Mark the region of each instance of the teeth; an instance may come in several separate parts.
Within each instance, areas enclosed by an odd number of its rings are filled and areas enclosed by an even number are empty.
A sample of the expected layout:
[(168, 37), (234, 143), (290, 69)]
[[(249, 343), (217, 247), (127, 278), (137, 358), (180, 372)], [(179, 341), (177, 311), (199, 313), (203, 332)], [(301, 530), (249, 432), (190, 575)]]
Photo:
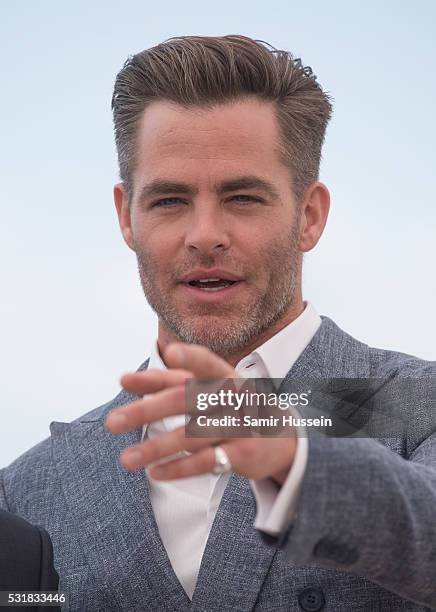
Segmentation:
[[(235, 282), (226, 279), (218, 278), (209, 278), (194, 280), (189, 282), (190, 285), (204, 291), (218, 291), (223, 289), (233, 284)], [(211, 286), (206, 286), (209, 284)]]
[(201, 290), (209, 292), (214, 291), (218, 291), (226, 287), (224, 286), (219, 286), (221, 287), (216, 287), (204, 288), (206, 287), (200, 288)]
[(210, 282), (222, 280), (219, 278), (208, 278), (206, 279), (198, 279), (199, 282)]

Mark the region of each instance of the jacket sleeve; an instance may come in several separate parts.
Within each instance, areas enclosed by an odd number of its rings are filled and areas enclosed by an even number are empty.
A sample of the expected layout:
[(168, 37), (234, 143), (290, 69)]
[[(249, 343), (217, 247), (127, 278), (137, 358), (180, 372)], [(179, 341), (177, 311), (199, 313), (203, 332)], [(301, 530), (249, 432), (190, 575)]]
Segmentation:
[(389, 449), (376, 439), (362, 438), (333, 438), (315, 431), (310, 431), (308, 460), (294, 519), (282, 533), (277, 543), (286, 553), (291, 563), (297, 565), (313, 565), (345, 571), (362, 576), (403, 597), (422, 605), (436, 607), (436, 536), (435, 519), (436, 497), (436, 433), (420, 443), (407, 459)]

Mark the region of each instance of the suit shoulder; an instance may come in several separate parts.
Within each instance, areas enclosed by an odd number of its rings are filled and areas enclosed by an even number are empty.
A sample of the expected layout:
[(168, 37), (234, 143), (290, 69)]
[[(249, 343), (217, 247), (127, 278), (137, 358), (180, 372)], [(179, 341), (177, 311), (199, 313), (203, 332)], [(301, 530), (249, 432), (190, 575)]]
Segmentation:
[[(58, 477), (56, 465), (52, 458), (52, 440), (51, 435), (23, 453), (8, 466), (0, 470), (0, 507), (25, 517), (36, 515), (36, 505), (41, 505), (41, 512), (45, 511), (47, 486), (50, 486), (51, 496), (61, 495), (61, 484)], [(88, 412), (70, 423), (52, 423), (50, 427), (52, 436), (56, 435), (58, 428), (69, 427), (75, 429), (81, 429), (80, 423), (101, 421), (110, 410), (118, 406), (132, 401), (138, 397), (121, 390), (117, 396), (108, 402)], [(138, 371), (147, 368), (148, 360), (139, 367)]]
[[(39, 468), (47, 466), (51, 463), (51, 435), (23, 453), (8, 466), (0, 470), (0, 472), (5, 480), (15, 473), (21, 473), (25, 470), (29, 469), (33, 475), (37, 472)], [(117, 396), (108, 402), (82, 415), (68, 424), (72, 426), (82, 422), (88, 422), (99, 421), (112, 408), (127, 402), (128, 396), (126, 392), (121, 391)], [(53, 422), (50, 427), (56, 426), (56, 422)]]
[(19, 510), (20, 500), (27, 500), (26, 503), (31, 504), (36, 494), (45, 490), (47, 483), (55, 479), (54, 468), (51, 458), (51, 446), (50, 437), (42, 441), (21, 455), (8, 466), (4, 468), (0, 471), (0, 507), (4, 507), (14, 513), (23, 514)]
[(392, 350), (370, 346), (341, 329), (335, 322), (327, 317), (321, 316), (322, 324), (313, 340), (313, 344), (324, 371), (330, 374), (334, 371), (335, 376), (339, 370), (342, 376), (355, 376), (388, 377), (395, 374), (401, 377), (423, 377), (436, 375), (436, 362), (422, 359), (416, 356)]
[(22, 454), (9, 465), (0, 471), (0, 472), (5, 480), (7, 476), (17, 470), (19, 471), (23, 468), (31, 467), (33, 472), (39, 465), (47, 463), (50, 459), (50, 454), (51, 450), (50, 443), (50, 438), (48, 437), (26, 451)]
[[(16, 505), (14, 500), (23, 499), (45, 489), (47, 481), (53, 483), (56, 479), (55, 466), (52, 460), (52, 445), (50, 436), (29, 449), (16, 459), (8, 466), (0, 470), (0, 507), (5, 507), (16, 512)], [(122, 390), (114, 398), (79, 417), (66, 425), (73, 428), (81, 423), (87, 422), (91, 423), (101, 421), (109, 411), (118, 406), (134, 401), (138, 397)], [(61, 424), (53, 422), (50, 427), (52, 435), (58, 425), (65, 426), (65, 422)], [(148, 360), (139, 367), (138, 371), (147, 368)]]
[(383, 377), (395, 374), (400, 377), (410, 377), (417, 378), (431, 376), (436, 376), (436, 362), (425, 360), (416, 356), (396, 351), (373, 347), (368, 347), (371, 367), (371, 375), (375, 377)]
[[(114, 398), (77, 418), (71, 424), (73, 425), (78, 423), (100, 421), (111, 410), (117, 407), (135, 400), (138, 396), (129, 393), (122, 389)], [(140, 365), (136, 371), (141, 371), (148, 368), (149, 359), (148, 359)]]

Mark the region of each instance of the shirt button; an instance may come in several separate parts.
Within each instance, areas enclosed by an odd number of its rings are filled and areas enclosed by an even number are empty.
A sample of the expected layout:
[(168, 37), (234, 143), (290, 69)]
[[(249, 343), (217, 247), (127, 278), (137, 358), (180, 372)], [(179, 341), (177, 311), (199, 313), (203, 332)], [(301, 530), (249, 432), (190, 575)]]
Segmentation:
[(299, 603), (302, 609), (306, 612), (316, 612), (322, 609), (325, 603), (325, 599), (322, 590), (316, 587), (308, 587), (301, 592), (298, 598)]

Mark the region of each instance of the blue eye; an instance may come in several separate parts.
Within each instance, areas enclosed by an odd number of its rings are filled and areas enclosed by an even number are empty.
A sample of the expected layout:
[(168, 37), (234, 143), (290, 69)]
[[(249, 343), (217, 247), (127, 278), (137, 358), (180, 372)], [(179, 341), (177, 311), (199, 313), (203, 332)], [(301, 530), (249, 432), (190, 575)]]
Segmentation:
[(239, 201), (240, 204), (251, 202), (257, 202), (261, 201), (259, 199), (252, 196), (244, 195), (237, 195), (232, 198), (232, 199), (241, 198), (246, 198), (246, 201)]
[[(184, 202), (180, 198), (174, 197), (167, 197), (169, 198), (164, 198), (156, 202), (152, 206), (152, 208), (156, 207), (160, 207), (167, 208), (176, 206), (178, 204)], [(254, 196), (242, 195), (236, 195), (231, 198), (231, 201), (235, 201), (240, 204), (248, 204), (252, 202), (261, 202), (260, 198), (255, 198)], [(236, 200), (239, 198), (244, 198), (244, 200)]]
[[(165, 198), (160, 200), (153, 204), (153, 207), (159, 206), (166, 207), (175, 205), (176, 202), (173, 201), (175, 201), (180, 202), (182, 201), (178, 198), (174, 197), (168, 197), (170, 198)], [(163, 204), (166, 202), (170, 202), (168, 201), (172, 201), (168, 204)]]

